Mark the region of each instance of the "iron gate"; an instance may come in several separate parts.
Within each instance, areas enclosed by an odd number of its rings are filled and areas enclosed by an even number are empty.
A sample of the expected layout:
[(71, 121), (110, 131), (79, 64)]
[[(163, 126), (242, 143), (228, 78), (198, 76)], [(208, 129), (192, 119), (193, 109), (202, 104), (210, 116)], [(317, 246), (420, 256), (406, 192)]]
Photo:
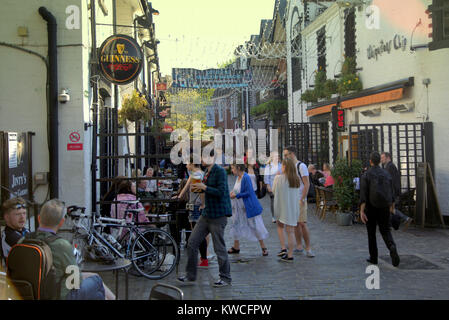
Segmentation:
[(280, 130), (279, 137), (282, 149), (287, 146), (292, 145), (296, 147), (297, 153), (297, 158), (307, 164), (314, 164), (320, 168), (322, 167), (323, 163), (329, 163), (329, 127), (328, 122), (322, 122), (318, 123), (289, 123), (286, 128), (286, 130)]
[(428, 162), (433, 170), (433, 136), (432, 123), (409, 123), (377, 124), (361, 124), (349, 126), (349, 153), (351, 159), (360, 159), (365, 168), (370, 167), (369, 160), (370, 155), (372, 151), (383, 152), (389, 152), (401, 175), (401, 185), (402, 197), (408, 204), (412, 203), (413, 206), (407, 205), (406, 211), (411, 215), (414, 204), (418, 163), (423, 162)]

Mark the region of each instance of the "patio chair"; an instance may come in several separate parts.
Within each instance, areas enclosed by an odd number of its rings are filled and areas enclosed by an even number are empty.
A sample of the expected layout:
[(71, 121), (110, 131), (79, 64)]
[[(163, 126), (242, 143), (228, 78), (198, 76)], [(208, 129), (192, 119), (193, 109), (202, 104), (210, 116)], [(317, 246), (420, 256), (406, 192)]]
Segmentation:
[(321, 215), (324, 203), (324, 199), (322, 197), (322, 192), (317, 185), (314, 185), (315, 190), (316, 204), (315, 213), (319, 218)]
[(324, 220), (326, 216), (326, 211), (331, 210), (334, 214), (336, 213), (337, 205), (337, 201), (334, 199), (333, 194), (333, 190), (323, 187), (319, 187), (321, 192), (321, 196), (323, 200), (323, 205), (321, 217), (321, 220)]

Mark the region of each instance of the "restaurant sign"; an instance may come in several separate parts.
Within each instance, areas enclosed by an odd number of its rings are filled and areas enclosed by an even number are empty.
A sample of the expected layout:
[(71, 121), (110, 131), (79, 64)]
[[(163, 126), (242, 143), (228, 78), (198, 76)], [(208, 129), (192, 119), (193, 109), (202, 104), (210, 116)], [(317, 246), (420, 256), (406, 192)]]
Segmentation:
[(101, 74), (109, 81), (116, 84), (126, 84), (132, 82), (139, 74), (142, 68), (143, 62), (143, 54), (137, 42), (132, 38), (126, 35), (118, 34), (119, 35), (114, 35), (106, 39), (100, 47), (99, 58), (99, 62)]
[(402, 51), (405, 51), (407, 47), (407, 41), (406, 37), (398, 35), (395, 35), (393, 39), (393, 40), (386, 41), (382, 40), (380, 41), (379, 45), (370, 45), (367, 50), (368, 59), (370, 59), (374, 58), (377, 60), (379, 55), (380, 55), (386, 52), (386, 53), (390, 54), (392, 49), (398, 50), (402, 49)]

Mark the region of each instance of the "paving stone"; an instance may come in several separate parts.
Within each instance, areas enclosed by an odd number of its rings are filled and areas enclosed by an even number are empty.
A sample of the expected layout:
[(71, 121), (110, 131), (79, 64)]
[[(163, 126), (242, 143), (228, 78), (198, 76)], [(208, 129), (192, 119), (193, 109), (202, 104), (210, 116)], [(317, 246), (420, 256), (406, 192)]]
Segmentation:
[[(262, 216), (270, 237), (264, 241), (270, 253), (268, 257), (261, 257), (259, 243), (253, 242), (241, 241), (241, 251), (239, 255), (231, 256), (232, 260), (242, 259), (247, 261), (231, 263), (231, 275), (233, 279), (233, 286), (224, 288), (212, 288), (213, 281), (218, 277), (218, 265), (216, 260), (211, 261), (209, 269), (199, 270), (197, 282), (194, 286), (182, 288), (187, 299), (201, 300), (218, 299), (266, 300), (271, 299), (303, 300), (318, 299), (359, 299), (366, 300), (387, 299), (447, 299), (449, 295), (449, 234), (448, 230), (432, 229), (422, 229), (412, 226), (405, 231), (392, 231), (400, 255), (404, 257), (399, 268), (392, 267), (388, 252), (379, 233), (377, 233), (379, 256), (385, 260), (379, 259), (380, 281), (381, 290), (368, 290), (365, 286), (365, 281), (370, 274), (366, 273), (367, 264), (364, 260), (369, 256), (366, 226), (358, 224), (348, 227), (337, 226), (334, 216), (328, 215), (324, 221), (319, 220), (315, 214), (314, 204), (309, 205), (308, 219), (312, 248), (316, 255), (315, 259), (295, 254), (295, 261), (291, 264), (280, 262), (276, 254), (280, 248), (276, 227), (271, 221), (269, 198), (265, 197), (261, 201), (264, 211)], [(130, 299), (147, 299), (152, 286), (159, 282), (177, 285), (175, 271), (164, 279), (156, 281), (141, 277), (137, 278), (130, 276), (129, 289)], [(438, 267), (432, 270), (415, 269), (418, 261), (408, 259), (407, 256), (415, 256)], [(111, 273), (102, 273), (101, 275), (109, 287), (114, 290), (114, 278)], [(182, 251), (179, 269), (179, 274), (184, 274), (186, 259), (186, 251)], [(229, 219), (224, 238), (228, 247), (232, 246), (233, 240), (229, 235)], [(124, 276), (120, 275), (120, 297), (124, 297)], [(234, 179), (230, 176), (229, 181), (232, 188)], [(209, 250), (214, 251), (211, 243)]]

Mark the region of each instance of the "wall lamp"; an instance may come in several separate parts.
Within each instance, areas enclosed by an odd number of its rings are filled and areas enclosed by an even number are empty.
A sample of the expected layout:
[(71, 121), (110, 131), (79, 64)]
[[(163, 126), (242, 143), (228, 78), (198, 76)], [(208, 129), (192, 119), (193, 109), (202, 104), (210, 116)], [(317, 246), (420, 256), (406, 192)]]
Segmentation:
[(157, 40), (151, 41), (145, 41), (143, 42), (143, 46), (145, 46), (154, 51), (156, 48), (156, 47), (160, 42), (160, 41), (156, 39)]

